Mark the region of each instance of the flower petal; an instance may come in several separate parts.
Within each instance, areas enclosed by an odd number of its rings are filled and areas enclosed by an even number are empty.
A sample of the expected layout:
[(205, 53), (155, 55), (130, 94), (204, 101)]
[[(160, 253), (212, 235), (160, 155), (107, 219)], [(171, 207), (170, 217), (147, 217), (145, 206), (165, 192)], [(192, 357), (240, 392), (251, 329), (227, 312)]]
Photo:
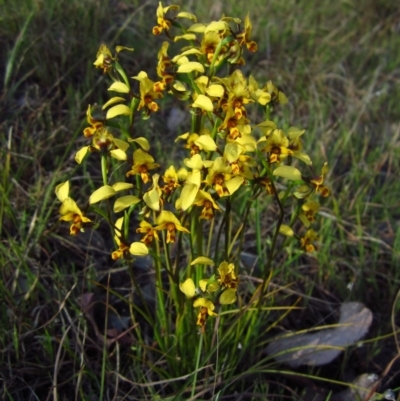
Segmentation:
[(57, 197), (62, 203), (67, 197), (68, 199), (69, 189), (69, 181), (64, 182), (56, 186), (55, 191)]
[(116, 192), (128, 189), (133, 188), (133, 184), (124, 182), (118, 182), (114, 184), (113, 183), (112, 187), (114, 190)]
[(195, 71), (197, 71), (201, 73), (204, 73), (204, 68), (202, 64), (198, 62), (193, 61), (189, 61), (189, 62), (182, 64), (178, 67), (177, 73), (189, 73)]
[(108, 91), (113, 91), (121, 93), (129, 93), (129, 88), (125, 83), (121, 82), (114, 82), (108, 89)]
[(211, 112), (214, 109), (211, 99), (204, 95), (200, 94), (199, 94), (194, 102), (191, 107), (197, 107), (205, 111)]
[(192, 279), (190, 278), (189, 278), (185, 280), (185, 282), (179, 284), (179, 287), (182, 292), (188, 297), (191, 298), (195, 296), (196, 290), (195, 285)]
[(273, 175), (281, 177), (286, 178), (293, 181), (298, 181), (302, 180), (302, 176), (300, 171), (296, 168), (291, 166), (279, 166), (273, 171)]
[(76, 154), (75, 157), (75, 161), (79, 164), (81, 164), (84, 158), (88, 152), (90, 147), (91, 146), (84, 146), (86, 147), (82, 147)]
[(139, 198), (133, 195), (128, 195), (119, 198), (115, 201), (114, 206), (114, 212), (117, 213), (131, 206), (140, 202)]
[(89, 204), (93, 204), (109, 198), (115, 195), (115, 191), (111, 186), (107, 185), (106, 185), (99, 188), (92, 193), (89, 199)]
[(130, 245), (129, 252), (132, 254), (136, 256), (143, 256), (148, 255), (148, 249), (144, 243), (140, 242), (134, 242)]
[(117, 105), (109, 109), (106, 115), (106, 119), (110, 119), (120, 115), (130, 115), (131, 113), (131, 111), (129, 107), (125, 105), (121, 104), (122, 105)]
[(199, 257), (198, 257), (191, 262), (191, 265), (199, 264), (203, 264), (207, 265), (214, 266), (215, 264), (213, 260), (207, 257), (201, 256)]
[(222, 293), (219, 299), (219, 302), (223, 305), (231, 304), (235, 302), (237, 298), (236, 294), (236, 290), (232, 288), (228, 288)]

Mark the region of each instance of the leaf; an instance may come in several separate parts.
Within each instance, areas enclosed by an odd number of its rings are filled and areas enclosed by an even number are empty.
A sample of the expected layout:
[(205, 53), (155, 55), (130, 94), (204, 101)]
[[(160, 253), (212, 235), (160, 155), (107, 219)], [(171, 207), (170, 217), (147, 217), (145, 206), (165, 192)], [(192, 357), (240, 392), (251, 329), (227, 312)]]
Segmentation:
[(271, 355), (279, 362), (285, 363), (294, 368), (302, 365), (315, 366), (325, 365), (334, 359), (347, 347), (362, 339), (368, 331), (372, 321), (372, 312), (361, 303), (355, 302), (346, 302), (341, 305), (339, 325), (335, 328), (322, 330), (316, 333), (298, 334), (294, 333), (288, 336), (272, 341), (266, 349), (267, 353)]

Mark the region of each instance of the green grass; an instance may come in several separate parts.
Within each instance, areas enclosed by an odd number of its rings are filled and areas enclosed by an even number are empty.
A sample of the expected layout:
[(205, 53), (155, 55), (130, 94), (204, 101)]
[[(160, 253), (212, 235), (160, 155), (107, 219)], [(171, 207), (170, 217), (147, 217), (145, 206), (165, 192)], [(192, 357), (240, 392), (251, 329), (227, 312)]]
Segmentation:
[[(2, 394), (5, 399), (20, 400), (53, 399), (107, 399), (158, 400), (215, 399), (300, 399), (311, 385), (337, 392), (344, 388), (324, 380), (348, 382), (352, 374), (382, 373), (397, 354), (393, 331), (399, 323), (391, 309), (398, 310), (400, 238), (399, 211), (400, 175), (400, 53), (400, 7), (387, 0), (298, 2), (294, 1), (207, 2), (179, 1), (183, 8), (196, 14), (200, 20), (217, 19), (222, 14), (244, 17), (249, 11), (259, 49), (243, 69), (264, 81), (271, 78), (288, 96), (290, 103), (275, 114), (278, 123), (306, 128), (305, 146), (319, 171), (326, 159), (331, 167), (327, 180), (333, 195), (323, 203), (319, 250), (306, 256), (291, 245), (278, 255), (265, 308), (259, 316), (252, 310), (225, 330), (224, 336), (203, 346), (199, 367), (191, 349), (198, 349), (198, 331), (187, 326), (187, 337), (176, 351), (173, 335), (157, 339), (164, 342), (162, 351), (157, 347), (152, 326), (140, 313), (154, 297), (154, 284), (145, 267), (112, 269), (109, 257), (101, 251), (113, 245), (96, 233), (79, 240), (68, 238), (65, 227), (58, 222), (58, 204), (54, 195), (54, 186), (72, 176), (76, 200), (83, 200), (102, 180), (90, 166), (78, 169), (72, 155), (85, 143), (82, 136), (87, 105), (107, 99), (105, 77), (92, 66), (99, 44), (133, 46), (135, 52), (121, 56), (131, 76), (153, 65), (161, 39), (151, 36), (157, 2), (27, 1), (13, 2), (6, 0), (0, 2), (0, 67), (2, 91), (0, 102), (0, 162), (0, 262), (3, 270), (0, 285), (0, 334)], [(315, 327), (345, 300), (363, 301), (374, 313), (374, 322), (363, 348), (354, 347), (327, 367), (288, 372), (262, 352), (274, 333)], [(177, 133), (165, 129), (167, 111), (162, 111), (148, 122), (138, 122), (138, 128), (151, 138), (157, 153), (180, 152), (171, 144)], [(271, 216), (251, 211), (244, 238), (244, 249), (253, 257), (269, 240)], [(113, 306), (108, 319), (128, 318), (131, 330), (114, 343), (104, 346), (105, 304)], [(257, 271), (242, 270), (243, 299), (248, 301), (257, 284)], [(394, 368), (387, 372), (382, 389), (400, 387)], [(93, 182), (83, 185), (83, 175), (91, 175)], [(241, 224), (233, 218), (235, 229)], [(85, 242), (92, 241), (88, 252)], [(133, 289), (140, 285), (142, 294)], [(165, 101), (166, 110), (173, 107)]]

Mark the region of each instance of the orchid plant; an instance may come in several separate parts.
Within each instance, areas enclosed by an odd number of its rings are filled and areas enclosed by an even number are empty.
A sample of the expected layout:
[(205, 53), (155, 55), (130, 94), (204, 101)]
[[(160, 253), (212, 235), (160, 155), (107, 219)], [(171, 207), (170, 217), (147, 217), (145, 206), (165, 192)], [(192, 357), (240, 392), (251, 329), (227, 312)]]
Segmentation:
[[(284, 247), (295, 240), (305, 252), (314, 252), (318, 238), (315, 226), (320, 205), (319, 198), (329, 196), (329, 191), (324, 182), (327, 171), (326, 162), (319, 175), (314, 172), (312, 161), (301, 145), (306, 130), (293, 126), (284, 130), (271, 116), (273, 111), (288, 102), (286, 95), (270, 80), (259, 82), (253, 75), (245, 76), (239, 68), (245, 64), (246, 52), (257, 52), (257, 43), (251, 38), (252, 26), (249, 16), (242, 20), (228, 16), (208, 23), (199, 23), (193, 14), (180, 11), (177, 5), (165, 7), (159, 2), (153, 34), (167, 37), (161, 44), (155, 71), (138, 71), (131, 78), (119, 60), (119, 52), (132, 52), (132, 48), (117, 46), (113, 54), (105, 44), (100, 45), (94, 65), (111, 79), (108, 90), (112, 95), (102, 107), (89, 105), (87, 109), (87, 127), (83, 132), (89, 143), (76, 152), (76, 163), (99, 163), (103, 184), (91, 194), (85, 207), (81, 210), (70, 195), (70, 185), (68, 181), (58, 185), (55, 192), (61, 203), (60, 220), (70, 222), (70, 235), (77, 235), (100, 218), (105, 220), (113, 232), (116, 247), (110, 250), (111, 259), (127, 263), (147, 255), (153, 257), (156, 273), (157, 300), (160, 304), (160, 319), (164, 329), (179, 324), (167, 325), (174, 317), (178, 323), (188, 307), (197, 308), (197, 324), (204, 333), (207, 320), (218, 315), (224, 306), (234, 304), (240, 299), (240, 252), (248, 216), (256, 201), (269, 197), (279, 207), (275, 219), (259, 298), (261, 302), (266, 290), (266, 282), (279, 246)], [(137, 129), (137, 118), (156, 118), (166, 96), (186, 105), (191, 119), (191, 129), (187, 132), (176, 132), (176, 146), (183, 147), (186, 157), (168, 166), (168, 160), (154, 159), (148, 138), (141, 136)], [(113, 173), (116, 168), (125, 169), (125, 180), (115, 182)], [(165, 291), (161, 270), (168, 272), (170, 291)], [(232, 224), (232, 213), (238, 214), (237, 220), (243, 222), (235, 230)], [(256, 121), (249, 118), (251, 108), (261, 110)], [(243, 208), (236, 210), (234, 206), (238, 199), (245, 199)], [(170, 55), (170, 48), (182, 43), (181, 49)], [(166, 304), (175, 311), (169, 315), (165, 310)], [(279, 235), (287, 236), (282, 241), (278, 241)], [(166, 293), (172, 298), (165, 301)]]

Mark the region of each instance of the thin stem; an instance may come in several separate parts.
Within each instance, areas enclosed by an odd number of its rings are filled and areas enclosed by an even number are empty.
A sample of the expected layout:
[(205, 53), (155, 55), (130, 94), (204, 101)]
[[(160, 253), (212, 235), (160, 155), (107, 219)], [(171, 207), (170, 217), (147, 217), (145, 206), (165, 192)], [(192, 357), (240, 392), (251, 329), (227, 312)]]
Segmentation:
[(193, 398), (195, 393), (197, 378), (197, 373), (199, 368), (201, 355), (202, 349), (203, 339), (203, 335), (200, 335), (199, 338), (199, 343), (196, 361), (196, 363), (193, 381), (191, 396)]

